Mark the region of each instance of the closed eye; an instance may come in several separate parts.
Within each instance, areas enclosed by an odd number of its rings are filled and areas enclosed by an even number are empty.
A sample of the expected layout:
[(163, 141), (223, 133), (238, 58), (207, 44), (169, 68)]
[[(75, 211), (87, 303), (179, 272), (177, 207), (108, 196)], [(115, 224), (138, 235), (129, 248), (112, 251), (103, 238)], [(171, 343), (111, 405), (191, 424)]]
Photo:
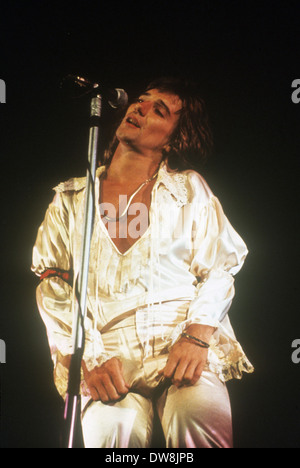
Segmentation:
[[(154, 102), (154, 112), (162, 118), (165, 118), (165, 114), (166, 112), (169, 116), (170, 115), (170, 111), (169, 109), (164, 102), (160, 99), (158, 101)], [(141, 103), (146, 102), (144, 101), (146, 100), (141, 97), (140, 97), (135, 100), (136, 103)], [(148, 96), (147, 92), (146, 95), (147, 96)]]
[(156, 114), (157, 114), (161, 117), (164, 117), (163, 113), (158, 109), (160, 108), (156, 108), (154, 109)]

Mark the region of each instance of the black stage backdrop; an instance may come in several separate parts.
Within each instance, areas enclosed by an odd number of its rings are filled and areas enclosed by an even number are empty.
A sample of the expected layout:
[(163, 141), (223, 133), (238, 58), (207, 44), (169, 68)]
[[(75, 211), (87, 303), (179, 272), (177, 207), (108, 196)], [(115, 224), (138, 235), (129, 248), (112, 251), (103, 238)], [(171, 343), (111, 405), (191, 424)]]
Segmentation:
[(1, 447), (6, 448), (50, 448), (59, 446), (59, 429), (62, 406), (52, 382), (52, 368), (44, 326), (39, 318), (35, 301), (36, 280), (30, 272), (32, 248), (38, 227), (53, 196), (52, 187), (69, 177), (85, 175), (85, 160), (87, 152), (89, 101), (69, 101), (60, 94), (59, 81), (69, 73), (86, 76), (114, 87), (124, 88), (131, 95), (152, 78), (166, 74), (187, 75), (201, 83), (211, 118), (215, 139), (215, 153), (203, 173), (214, 192), (220, 199), (228, 218), (247, 243), (250, 253), (243, 268), (236, 278), (236, 297), (229, 313), (237, 336), (256, 369), (255, 373), (228, 384), (232, 405), (236, 448), (300, 448), (299, 365), (292, 361), (292, 341), (300, 338), (298, 295), (298, 248), (297, 221), (299, 208), (298, 187), (299, 129), (300, 103), (292, 102), (293, 80), (300, 79), (299, 58), (299, 2), (200, 1), (170, 2), (157, 1), (139, 2), (92, 2), (12, 1), (1, 4), (0, 27), (0, 77), (6, 84), (6, 103), (0, 103), (1, 187), (1, 315), (0, 338), (6, 342), (6, 363), (1, 363)]

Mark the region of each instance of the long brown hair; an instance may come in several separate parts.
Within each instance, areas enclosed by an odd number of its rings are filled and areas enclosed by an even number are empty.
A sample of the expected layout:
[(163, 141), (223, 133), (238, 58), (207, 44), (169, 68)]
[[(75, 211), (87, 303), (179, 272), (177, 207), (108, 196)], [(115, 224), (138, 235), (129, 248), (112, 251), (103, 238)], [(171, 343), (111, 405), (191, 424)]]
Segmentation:
[[(183, 170), (191, 168), (197, 168), (205, 163), (212, 151), (213, 143), (212, 132), (210, 126), (205, 102), (201, 96), (197, 84), (188, 81), (170, 77), (163, 77), (152, 81), (146, 87), (144, 92), (154, 89), (176, 95), (181, 99), (183, 106), (180, 112), (178, 123), (170, 139), (169, 143), (170, 151), (163, 153), (162, 158), (167, 162), (170, 169), (177, 170)], [(104, 164), (109, 165), (118, 144), (115, 133), (104, 155)], [(117, 128), (121, 120), (120, 118), (115, 128)]]

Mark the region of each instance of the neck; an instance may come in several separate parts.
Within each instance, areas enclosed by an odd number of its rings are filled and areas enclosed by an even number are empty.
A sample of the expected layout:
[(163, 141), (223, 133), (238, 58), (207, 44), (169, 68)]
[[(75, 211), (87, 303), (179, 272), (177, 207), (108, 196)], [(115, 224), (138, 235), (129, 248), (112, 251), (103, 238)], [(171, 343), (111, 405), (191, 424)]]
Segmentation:
[(112, 181), (119, 182), (117, 183), (127, 182), (134, 176), (135, 181), (139, 181), (142, 182), (152, 177), (157, 171), (162, 159), (162, 154), (157, 155), (155, 154), (148, 155), (141, 154), (127, 147), (120, 143), (115, 152), (110, 165), (107, 171), (107, 177)]

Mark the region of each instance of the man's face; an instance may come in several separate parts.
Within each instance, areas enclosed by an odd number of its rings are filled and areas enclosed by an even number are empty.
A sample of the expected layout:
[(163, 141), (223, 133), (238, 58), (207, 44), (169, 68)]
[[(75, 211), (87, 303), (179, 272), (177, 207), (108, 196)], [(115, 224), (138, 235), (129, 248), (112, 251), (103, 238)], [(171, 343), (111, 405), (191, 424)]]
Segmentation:
[(178, 96), (153, 89), (142, 94), (136, 102), (129, 106), (128, 110), (117, 131), (116, 135), (120, 142), (124, 142), (140, 153), (162, 153), (163, 148), (167, 146), (171, 136), (176, 127), (179, 117), (179, 112), (182, 107), (182, 103)]

